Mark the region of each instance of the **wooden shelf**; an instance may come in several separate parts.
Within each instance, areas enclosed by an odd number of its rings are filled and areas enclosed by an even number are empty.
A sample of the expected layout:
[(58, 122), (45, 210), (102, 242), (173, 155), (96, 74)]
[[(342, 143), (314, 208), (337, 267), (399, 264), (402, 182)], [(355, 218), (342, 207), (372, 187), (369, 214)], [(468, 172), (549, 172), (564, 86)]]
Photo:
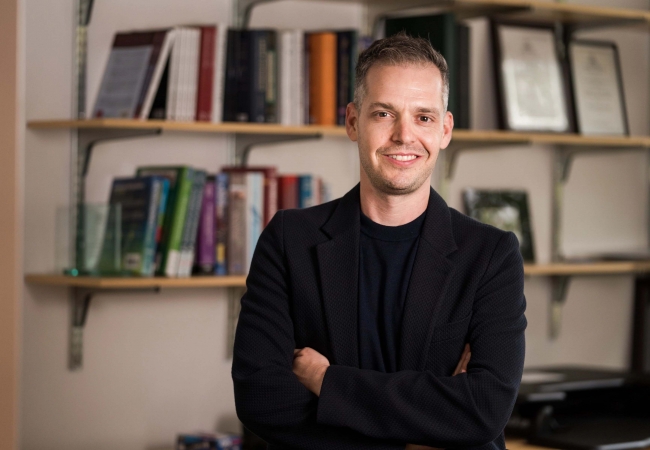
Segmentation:
[[(246, 276), (199, 276), (187, 278), (174, 278), (154, 277), (150, 278), (104, 277), (92, 277), (84, 276), (76, 277), (52, 274), (30, 274), (25, 276), (25, 283), (39, 285), (76, 287), (94, 289), (136, 289), (159, 288), (208, 288), (245, 287)], [(637, 273), (650, 272), (650, 261), (617, 261), (615, 262), (577, 263), (531, 264), (524, 264), (524, 274), (530, 276), (579, 275), (633, 274)]]
[[(60, 120), (30, 121), (27, 126), (31, 129), (95, 129), (99, 130), (112, 129), (134, 130), (132, 129), (151, 130), (159, 129), (171, 131), (209, 133), (231, 133), (257, 135), (315, 135), (347, 137), (345, 128), (341, 126), (318, 126), (314, 125), (296, 126), (286, 126), (275, 124), (232, 123), (180, 122), (157, 120), (109, 119), (90, 119), (88, 120)], [(515, 132), (500, 130), (474, 130), (458, 129), (453, 131), (452, 143), (479, 143), (492, 144), (499, 143), (544, 144), (555, 145), (633, 148), (650, 147), (650, 136), (585, 136), (577, 134), (559, 133), (533, 133)]]
[(535, 276), (572, 275), (598, 275), (633, 274), (637, 273), (650, 272), (650, 261), (608, 261), (606, 262), (572, 263), (533, 264), (524, 264), (524, 271), (525, 275)]
[(52, 274), (30, 274), (25, 276), (25, 282), (29, 284), (51, 286), (61, 286), (94, 289), (145, 289), (168, 288), (214, 288), (237, 287), (245, 287), (246, 276), (201, 276), (186, 278), (173, 278), (153, 277), (149, 278), (103, 277), (90, 277), (84, 276), (76, 277)]
[(320, 134), (326, 136), (347, 136), (345, 128), (338, 126), (320, 126), (316, 125), (296, 126), (287, 126), (275, 124), (237, 123), (184, 122), (160, 120), (112, 119), (89, 119), (85, 120), (56, 120), (34, 121), (28, 122), (28, 128), (35, 129), (124, 129), (157, 130), (208, 133), (227, 133), (281, 135), (309, 135)]

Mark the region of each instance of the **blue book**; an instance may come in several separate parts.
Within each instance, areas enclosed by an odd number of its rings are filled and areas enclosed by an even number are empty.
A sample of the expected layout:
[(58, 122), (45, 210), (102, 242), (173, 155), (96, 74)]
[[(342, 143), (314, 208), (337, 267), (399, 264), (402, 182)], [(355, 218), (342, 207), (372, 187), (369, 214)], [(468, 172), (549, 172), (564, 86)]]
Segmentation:
[(228, 201), (229, 173), (218, 173), (215, 178), (215, 242), (215, 266), (214, 271), (215, 275), (227, 275), (228, 271), (227, 256), (228, 226), (229, 222), (228, 213)]
[(312, 175), (300, 175), (298, 183), (298, 208), (305, 208), (314, 206), (312, 187), (313, 184)]

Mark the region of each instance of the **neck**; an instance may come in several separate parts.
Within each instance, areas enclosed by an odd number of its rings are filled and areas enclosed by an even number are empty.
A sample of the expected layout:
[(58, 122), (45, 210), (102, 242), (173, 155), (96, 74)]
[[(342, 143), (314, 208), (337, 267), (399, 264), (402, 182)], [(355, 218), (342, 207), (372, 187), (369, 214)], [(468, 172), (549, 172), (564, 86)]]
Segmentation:
[(362, 213), (376, 223), (387, 226), (397, 226), (406, 224), (414, 220), (422, 214), (427, 209), (430, 193), (430, 187), (428, 183), (425, 183), (415, 191), (409, 194), (401, 195), (390, 195), (376, 190), (369, 181), (362, 178), (360, 185), (360, 200)]

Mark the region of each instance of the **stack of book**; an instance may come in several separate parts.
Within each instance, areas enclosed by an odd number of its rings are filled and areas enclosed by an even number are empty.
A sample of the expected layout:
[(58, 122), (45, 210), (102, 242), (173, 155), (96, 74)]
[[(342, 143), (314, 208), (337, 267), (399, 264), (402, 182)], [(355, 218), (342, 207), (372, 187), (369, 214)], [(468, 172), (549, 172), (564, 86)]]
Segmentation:
[(317, 124), (326, 125), (344, 125), (346, 105), (353, 99), (355, 67), (358, 53), (370, 44), (371, 38), (360, 38), (355, 30), (306, 33), (301, 30), (248, 29), (228, 29), (223, 25), (185, 26), (167, 29), (116, 33), (93, 112), (95, 118), (128, 118), (218, 122), (222, 121), (279, 123), (287, 125)]
[[(155, 166), (139, 168), (134, 178), (118, 178), (113, 181), (110, 198), (111, 210), (121, 211), (121, 219), (109, 218), (110, 223), (121, 223), (117, 230), (107, 228), (104, 238), (105, 248), (100, 258), (97, 272), (102, 275), (113, 275), (187, 277), (193, 275), (242, 275), (248, 273), (254, 249), (263, 229), (270, 221), (278, 209), (310, 207), (329, 200), (329, 190), (319, 177), (308, 175), (278, 175), (275, 167), (225, 167), (216, 176), (187, 166)], [(119, 260), (115, 261), (112, 242), (119, 241)]]

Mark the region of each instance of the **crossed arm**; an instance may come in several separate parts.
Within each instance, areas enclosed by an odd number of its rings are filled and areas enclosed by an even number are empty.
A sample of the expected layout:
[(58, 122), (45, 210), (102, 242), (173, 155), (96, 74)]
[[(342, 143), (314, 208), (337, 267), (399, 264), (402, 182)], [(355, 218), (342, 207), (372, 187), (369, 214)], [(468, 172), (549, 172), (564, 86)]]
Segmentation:
[[(325, 373), (330, 364), (326, 357), (313, 349), (308, 347), (301, 349), (294, 349), (293, 372), (301, 383), (309, 390), (317, 396), (320, 396), (320, 391)], [(465, 373), (471, 356), (470, 347), (467, 343), (452, 377), (461, 373)], [(413, 444), (407, 444), (405, 450), (441, 450), (434, 447)]]

